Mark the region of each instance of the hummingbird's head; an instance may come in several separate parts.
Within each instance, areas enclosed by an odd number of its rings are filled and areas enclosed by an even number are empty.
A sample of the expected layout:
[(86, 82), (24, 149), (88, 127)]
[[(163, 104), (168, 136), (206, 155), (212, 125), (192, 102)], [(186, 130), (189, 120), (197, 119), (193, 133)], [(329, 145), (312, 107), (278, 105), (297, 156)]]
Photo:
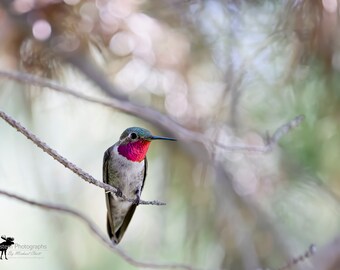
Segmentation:
[(143, 128), (137, 127), (130, 127), (124, 131), (120, 137), (118, 149), (119, 154), (131, 161), (137, 162), (141, 162), (145, 157), (149, 147), (151, 141), (156, 140), (163, 140), (176, 141), (176, 139), (164, 137), (156, 136), (152, 135), (150, 131)]

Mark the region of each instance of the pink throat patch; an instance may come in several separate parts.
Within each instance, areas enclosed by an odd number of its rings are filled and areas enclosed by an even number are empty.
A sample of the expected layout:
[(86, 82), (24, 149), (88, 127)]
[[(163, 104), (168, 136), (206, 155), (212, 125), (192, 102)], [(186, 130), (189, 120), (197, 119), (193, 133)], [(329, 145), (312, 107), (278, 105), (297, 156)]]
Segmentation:
[(135, 142), (126, 144), (127, 145), (122, 145), (118, 146), (118, 153), (123, 156), (127, 158), (129, 160), (135, 162), (141, 162), (145, 157), (149, 147), (150, 143), (150, 141), (144, 140), (140, 140)]

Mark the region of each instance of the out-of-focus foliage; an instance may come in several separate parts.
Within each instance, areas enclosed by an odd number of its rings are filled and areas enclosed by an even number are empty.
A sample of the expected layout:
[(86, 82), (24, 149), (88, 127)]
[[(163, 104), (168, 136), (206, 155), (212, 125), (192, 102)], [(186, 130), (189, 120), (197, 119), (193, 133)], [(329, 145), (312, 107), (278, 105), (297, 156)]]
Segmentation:
[[(101, 91), (55, 55), (53, 49), (62, 49), (70, 53), (81, 51), (103, 69), (112, 83), (133, 102), (157, 109), (188, 128), (202, 133), (224, 144), (240, 144), (261, 145), (266, 135), (298, 114), (304, 114), (306, 119), (302, 126), (285, 136), (277, 148), (267, 154), (231, 152), (216, 148), (211, 153), (229, 169), (227, 177), (216, 177), (214, 170), (186, 153), (184, 142), (172, 147), (164, 143), (153, 143), (149, 155), (149, 170), (143, 198), (167, 201), (167, 207), (139, 206), (121, 246), (137, 259), (159, 262), (184, 262), (211, 269), (253, 269), (259, 267), (275, 269), (290, 258), (303, 252), (312, 243), (320, 246), (338, 234), (340, 223), (339, 209), (340, 141), (339, 133), (340, 97), (339, 79), (340, 63), (339, 2), (335, 0), (261, 1), (98, 0), (86, 1), (14, 0), (11, 7), (17, 14), (35, 11), (30, 18), (33, 32), (29, 35), (14, 22), (5, 9), (0, 9), (0, 68), (20, 70), (50, 78), (86, 94), (102, 97)], [(155, 127), (119, 112), (36, 87), (0, 79), (0, 109), (8, 112), (54, 148), (97, 178), (101, 178), (101, 165), (103, 152), (118, 139), (121, 132), (128, 126), (144, 126), (157, 133)], [(95, 240), (84, 225), (72, 218), (34, 208), (0, 197), (0, 233), (12, 236), (20, 243), (46, 244), (49, 250), (40, 261), (12, 259), (5, 265), (11, 269), (28, 267), (55, 269), (106, 269), (114, 265), (115, 269), (135, 269)], [(82, 182), (0, 120), (0, 188), (40, 200), (66, 204), (84, 213), (105, 230), (105, 212), (104, 191)], [(52, 35), (57, 36), (47, 46), (43, 44)]]

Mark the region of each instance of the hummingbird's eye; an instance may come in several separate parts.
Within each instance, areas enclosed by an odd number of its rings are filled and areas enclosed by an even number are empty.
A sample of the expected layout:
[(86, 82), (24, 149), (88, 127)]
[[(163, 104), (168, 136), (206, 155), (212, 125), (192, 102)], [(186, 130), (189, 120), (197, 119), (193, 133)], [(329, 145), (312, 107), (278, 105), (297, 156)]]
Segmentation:
[(130, 136), (131, 139), (136, 139), (137, 138), (137, 134), (135, 133), (131, 133)]

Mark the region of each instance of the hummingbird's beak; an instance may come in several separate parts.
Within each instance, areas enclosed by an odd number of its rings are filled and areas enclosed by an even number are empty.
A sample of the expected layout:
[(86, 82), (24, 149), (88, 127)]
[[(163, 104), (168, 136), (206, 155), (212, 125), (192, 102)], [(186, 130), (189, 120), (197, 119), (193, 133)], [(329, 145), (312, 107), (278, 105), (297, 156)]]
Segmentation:
[(178, 141), (176, 139), (172, 138), (157, 136), (153, 136), (153, 134), (150, 138), (150, 140), (163, 140), (174, 141)]

